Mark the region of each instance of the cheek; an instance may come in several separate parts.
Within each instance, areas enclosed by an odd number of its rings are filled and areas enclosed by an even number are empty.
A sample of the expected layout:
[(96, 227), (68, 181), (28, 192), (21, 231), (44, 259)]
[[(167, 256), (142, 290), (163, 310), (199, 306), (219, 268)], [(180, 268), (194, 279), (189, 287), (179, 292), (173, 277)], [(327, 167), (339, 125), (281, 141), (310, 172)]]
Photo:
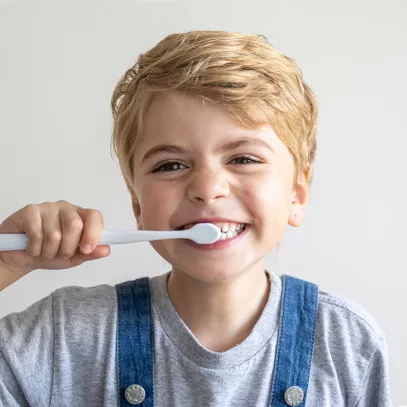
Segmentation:
[(242, 199), (244, 200), (246, 208), (250, 211), (253, 220), (259, 222), (258, 226), (261, 227), (260, 223), (270, 223), (274, 224), (279, 223), (281, 218), (285, 217), (286, 206), (286, 188), (279, 177), (274, 177), (270, 173), (262, 177), (259, 177), (246, 185), (243, 191)]
[(165, 183), (160, 183), (160, 185), (154, 185), (154, 183), (146, 183), (143, 188), (140, 188), (139, 193), (139, 197), (141, 208), (141, 220), (145, 229), (158, 229), (167, 228), (168, 222), (175, 210), (178, 201), (177, 194), (173, 189), (168, 187)]
[(266, 208), (271, 206), (275, 206), (281, 198), (281, 185), (278, 179), (277, 179), (268, 173), (261, 176), (253, 177), (249, 182), (245, 183), (243, 190), (243, 197), (248, 205), (254, 209), (252, 210), (262, 210), (262, 208)]

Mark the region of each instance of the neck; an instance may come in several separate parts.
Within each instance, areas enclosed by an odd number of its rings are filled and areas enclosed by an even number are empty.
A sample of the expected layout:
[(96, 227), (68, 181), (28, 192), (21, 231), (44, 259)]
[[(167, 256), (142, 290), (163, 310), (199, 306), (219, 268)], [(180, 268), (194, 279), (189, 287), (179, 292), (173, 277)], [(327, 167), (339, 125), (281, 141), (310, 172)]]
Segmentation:
[(270, 289), (270, 282), (262, 263), (255, 268), (248, 269), (230, 280), (218, 282), (206, 282), (198, 280), (179, 270), (173, 270), (169, 276), (167, 288), (169, 296), (176, 310), (184, 322), (203, 346), (213, 351), (221, 352), (231, 348), (242, 342), (250, 333), (260, 316), (268, 300)]

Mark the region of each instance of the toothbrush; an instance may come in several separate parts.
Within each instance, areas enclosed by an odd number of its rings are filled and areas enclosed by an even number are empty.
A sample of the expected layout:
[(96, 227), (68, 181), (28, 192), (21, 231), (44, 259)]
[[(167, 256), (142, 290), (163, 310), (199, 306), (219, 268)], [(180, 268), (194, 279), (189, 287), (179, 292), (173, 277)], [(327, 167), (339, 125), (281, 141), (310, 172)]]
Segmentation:
[[(104, 245), (123, 244), (140, 242), (157, 240), (176, 239), (189, 239), (199, 244), (208, 244), (216, 242), (221, 237), (221, 231), (217, 226), (210, 223), (200, 223), (195, 225), (191, 228), (186, 230), (172, 231), (155, 231), (133, 230), (103, 230), (101, 238), (97, 245)], [(25, 250), (27, 247), (28, 239), (27, 235), (23, 233), (17, 234), (0, 234), (0, 251)]]

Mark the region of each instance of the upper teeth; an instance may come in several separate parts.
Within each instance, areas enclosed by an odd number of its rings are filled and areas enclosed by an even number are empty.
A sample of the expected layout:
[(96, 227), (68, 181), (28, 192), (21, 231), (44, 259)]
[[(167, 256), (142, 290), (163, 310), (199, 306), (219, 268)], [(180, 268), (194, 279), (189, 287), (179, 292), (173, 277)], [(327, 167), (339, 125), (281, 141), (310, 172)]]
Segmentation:
[(235, 231), (239, 231), (242, 227), (243, 229), (244, 224), (227, 223), (223, 223), (220, 225), (218, 225), (223, 233), (227, 233), (229, 231), (233, 232)]
[(221, 230), (222, 231), (220, 239), (222, 240), (235, 237), (237, 235), (242, 232), (244, 228), (244, 224), (231, 224), (227, 225), (222, 225)]
[[(213, 222), (214, 225), (218, 226), (221, 230), (222, 231), (221, 236), (221, 240), (234, 237), (235, 236), (242, 231), (243, 231), (245, 225), (244, 223), (236, 224), (238, 223), (224, 222)], [(195, 225), (193, 224), (195, 223), (189, 223), (191, 224), (186, 224), (183, 229), (188, 229)]]

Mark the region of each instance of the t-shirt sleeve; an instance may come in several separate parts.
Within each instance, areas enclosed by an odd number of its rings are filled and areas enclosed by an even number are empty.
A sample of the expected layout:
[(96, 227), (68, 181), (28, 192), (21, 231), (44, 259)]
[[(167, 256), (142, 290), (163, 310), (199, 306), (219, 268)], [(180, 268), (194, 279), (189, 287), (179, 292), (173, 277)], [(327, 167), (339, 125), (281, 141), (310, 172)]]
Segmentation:
[(381, 337), (378, 341), (377, 346), (371, 357), (362, 385), (355, 407), (392, 407), (389, 379), (387, 345), (384, 337)]
[(0, 406), (16, 407), (29, 406), (43, 407), (49, 406), (52, 387), (53, 357), (53, 304), (52, 293), (50, 295), (34, 303), (22, 312), (9, 314), (0, 320)]

